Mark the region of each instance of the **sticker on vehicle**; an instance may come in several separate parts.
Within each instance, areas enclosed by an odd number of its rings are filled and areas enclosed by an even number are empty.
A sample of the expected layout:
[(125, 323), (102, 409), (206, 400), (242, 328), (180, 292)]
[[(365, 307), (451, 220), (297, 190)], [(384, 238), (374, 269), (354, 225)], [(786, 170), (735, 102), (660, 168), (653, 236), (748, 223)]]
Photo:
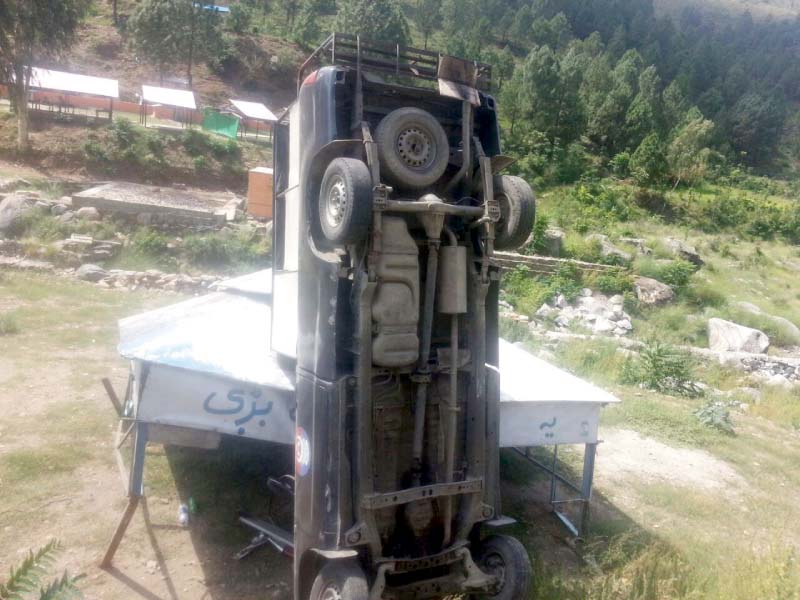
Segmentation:
[(297, 427), (296, 431), (295, 448), (295, 474), (301, 477), (307, 475), (310, 469), (310, 445), (307, 433), (302, 427)]

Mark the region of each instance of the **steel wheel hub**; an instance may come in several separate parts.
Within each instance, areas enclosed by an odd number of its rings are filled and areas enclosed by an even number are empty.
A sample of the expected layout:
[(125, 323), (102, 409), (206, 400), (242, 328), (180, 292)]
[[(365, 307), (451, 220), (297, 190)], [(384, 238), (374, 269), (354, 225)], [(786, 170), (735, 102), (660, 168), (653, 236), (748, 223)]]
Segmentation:
[(419, 168), (423, 167), (430, 163), (433, 157), (433, 145), (429, 134), (425, 131), (415, 127), (411, 127), (401, 132), (398, 137), (397, 146), (399, 155), (404, 162), (410, 167)]
[(320, 600), (342, 600), (341, 592), (338, 587), (333, 584), (329, 584), (323, 591), (320, 597)]
[(505, 582), (505, 575), (506, 565), (504, 560), (500, 554), (492, 553), (485, 556), (482, 562), (481, 569), (485, 572), (496, 577), (499, 583), (498, 594), (501, 590)]
[(327, 196), (326, 209), (325, 213), (328, 224), (334, 227), (338, 227), (344, 218), (345, 213), (347, 206), (347, 192), (345, 183), (342, 179), (337, 177), (329, 188)]

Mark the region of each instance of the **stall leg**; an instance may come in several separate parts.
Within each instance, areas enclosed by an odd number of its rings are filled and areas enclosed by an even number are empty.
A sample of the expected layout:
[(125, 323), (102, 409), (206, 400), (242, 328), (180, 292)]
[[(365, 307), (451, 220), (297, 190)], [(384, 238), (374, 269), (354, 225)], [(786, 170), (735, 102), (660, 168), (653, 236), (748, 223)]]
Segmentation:
[(580, 532), (583, 536), (587, 535), (590, 517), (590, 504), (591, 500), (597, 443), (585, 445), (583, 473), (581, 488), (582, 507)]
[(143, 495), (143, 480), (145, 453), (147, 442), (148, 432), (146, 423), (137, 423), (135, 437), (133, 457), (129, 481), (128, 504), (122, 516), (104, 557), (100, 564), (102, 568), (110, 567), (117, 550)]

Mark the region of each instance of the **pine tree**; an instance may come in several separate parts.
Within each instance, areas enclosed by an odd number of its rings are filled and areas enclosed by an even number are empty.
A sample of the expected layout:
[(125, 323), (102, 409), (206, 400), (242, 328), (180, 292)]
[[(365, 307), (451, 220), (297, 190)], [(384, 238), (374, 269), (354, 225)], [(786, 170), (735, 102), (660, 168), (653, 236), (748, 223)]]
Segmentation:
[(407, 21), (397, 0), (342, 0), (338, 5), (338, 10), (335, 22), (335, 29), (345, 33), (358, 34), (379, 41), (402, 44), (407, 44), (410, 35)]

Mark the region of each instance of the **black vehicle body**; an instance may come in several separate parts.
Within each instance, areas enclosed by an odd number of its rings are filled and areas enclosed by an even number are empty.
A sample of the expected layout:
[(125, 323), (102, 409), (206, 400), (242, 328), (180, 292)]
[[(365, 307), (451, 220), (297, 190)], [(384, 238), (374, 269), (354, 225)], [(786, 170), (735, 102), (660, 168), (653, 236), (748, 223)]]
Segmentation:
[[(452, 593), (497, 594), (502, 578), (477, 566), (483, 526), (505, 524), (500, 512), (498, 449), (499, 382), (498, 365), (498, 271), (490, 262), (498, 208), (492, 201), (492, 167), (503, 166), (494, 98), (456, 80), (457, 98), (441, 94), (438, 88), (407, 85), (402, 79), (435, 80), (443, 74), (434, 70), (416, 69), (400, 56), (407, 50), (373, 43), (371, 56), (354, 37), (332, 36), (317, 57), (338, 51), (333, 65), (302, 73), (296, 102), (277, 124), (274, 137), (274, 263), (273, 346), (285, 361), (296, 361), (296, 458), (294, 488), (294, 598), (308, 599), (325, 564), (341, 562), (363, 569), (371, 597), (437, 597)], [(446, 172), (436, 184), (412, 193), (383, 185), (374, 133), (388, 113), (409, 106), (425, 108), (443, 126), (450, 148)], [(362, 241), (343, 245), (330, 243), (320, 225), (321, 182), (332, 160), (343, 157), (364, 161), (372, 175), (370, 231)], [(418, 321), (395, 322), (412, 305)], [(296, 321), (296, 340), (286, 340), (286, 322)], [(393, 67), (400, 83), (381, 80), (375, 73), (390, 73)], [(455, 289), (448, 288), (447, 277), (456, 278)], [(292, 287), (295, 291), (281, 301), (280, 295)], [(407, 341), (417, 339), (417, 354)], [(460, 308), (446, 308), (451, 298)]]

